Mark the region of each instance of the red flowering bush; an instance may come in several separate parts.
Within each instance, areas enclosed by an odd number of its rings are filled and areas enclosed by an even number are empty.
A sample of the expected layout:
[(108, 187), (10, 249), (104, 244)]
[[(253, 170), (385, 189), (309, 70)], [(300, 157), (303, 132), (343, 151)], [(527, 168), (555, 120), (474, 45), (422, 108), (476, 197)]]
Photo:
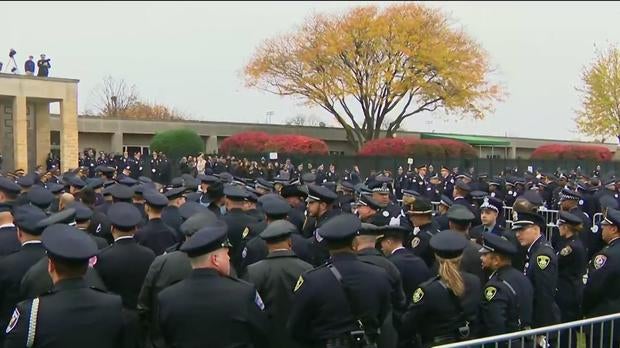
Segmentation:
[(398, 157), (413, 156), (427, 158), (472, 158), (477, 156), (476, 150), (470, 145), (459, 141), (447, 139), (422, 139), (403, 137), (401, 138), (385, 138), (373, 140), (365, 143), (358, 153), (360, 156), (383, 156)]
[(601, 161), (608, 161), (612, 159), (613, 154), (606, 146), (592, 145), (577, 145), (555, 144), (550, 144), (546, 145), (542, 145), (535, 149), (531, 156), (532, 159), (589, 159)]
[(272, 135), (262, 132), (242, 132), (227, 138), (220, 144), (219, 153), (240, 153), (245, 154), (269, 152), (276, 152), (284, 154), (307, 154), (324, 155), (328, 153), (328, 148), (326, 143), (322, 140), (306, 136), (289, 134), (281, 135)]

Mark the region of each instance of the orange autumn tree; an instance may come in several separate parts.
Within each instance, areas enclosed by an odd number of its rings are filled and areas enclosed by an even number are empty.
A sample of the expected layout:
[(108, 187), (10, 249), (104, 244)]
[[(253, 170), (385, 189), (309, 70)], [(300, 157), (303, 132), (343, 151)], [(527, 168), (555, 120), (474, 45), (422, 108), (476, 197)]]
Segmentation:
[(405, 119), (426, 111), (442, 110), (449, 114), (480, 119), (493, 110), (494, 102), (502, 98), (500, 86), (489, 82), (490, 66), (486, 52), (462, 30), (455, 28), (441, 11), (416, 3), (406, 3), (380, 8), (376, 6), (358, 7), (343, 15), (317, 15), (309, 18), (294, 32), (267, 40), (259, 47), (245, 68), (246, 85), (280, 95), (298, 97), (309, 106), (319, 106), (328, 112), (344, 127), (349, 141), (359, 149), (363, 143), (383, 136), (393, 137)]

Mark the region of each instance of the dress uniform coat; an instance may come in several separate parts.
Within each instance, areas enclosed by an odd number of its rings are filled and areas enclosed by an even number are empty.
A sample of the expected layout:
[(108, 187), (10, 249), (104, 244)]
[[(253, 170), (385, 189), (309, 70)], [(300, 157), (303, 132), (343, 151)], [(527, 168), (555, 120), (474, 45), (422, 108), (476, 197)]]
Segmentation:
[(291, 210), (288, 214), (288, 221), (295, 225), (298, 229), (300, 231), (302, 231), (305, 219), (305, 207), (302, 203), (301, 205), (292, 209)]
[(505, 266), (494, 272), (490, 277), (483, 290), (480, 311), (480, 337), (491, 336), (514, 332), (530, 327), (532, 320), (532, 307), (533, 289), (529, 280), (520, 272), (511, 266)]
[(492, 233), (496, 235), (501, 236), (504, 234), (504, 228), (498, 223), (497, 223), (492, 227), (494, 228), (489, 228), (483, 225), (479, 225), (472, 228), (469, 233), (470, 238), (475, 239), (478, 243), (482, 243), (482, 239), (483, 233), (488, 232)]
[(407, 303), (410, 303), (414, 292), (421, 283), (431, 278), (431, 274), (424, 260), (417, 256), (410, 250), (403, 247), (394, 250), (392, 254), (387, 257), (397, 268), (399, 270)]
[(103, 249), (109, 246), (107, 240), (101, 237), (94, 235), (89, 232), (88, 233), (88, 229), (81, 229), (80, 227), (80, 230), (89, 235), (97, 245), (98, 249)]
[(419, 226), (418, 229), (414, 229), (411, 241), (405, 244), (406, 247), (410, 247), (414, 254), (423, 259), (429, 269), (433, 265), (435, 260), (435, 256), (433, 250), (429, 247), (430, 238), (434, 235), (439, 232), (439, 229), (435, 223), (430, 223), (425, 225)]
[[(20, 290), (21, 280), (24, 275), (32, 265), (45, 256), (45, 251), (39, 241), (24, 244), (20, 251), (7, 256), (0, 261), (0, 328), (6, 328), (12, 311), (14, 310), (16, 304), (21, 301)], [(0, 336), (0, 343), (2, 339)]]
[[(371, 324), (377, 329), (381, 326), (391, 310), (391, 286), (388, 276), (384, 270), (378, 267), (361, 261), (352, 253), (339, 253), (332, 255), (329, 263), (305, 273), (298, 279), (294, 289), (293, 303), (290, 312), (288, 324), (289, 331), (294, 338), (304, 343), (320, 345), (324, 343), (329, 339), (339, 338), (344, 336), (348, 337), (349, 333), (359, 329), (343, 286), (348, 289), (347, 293), (363, 310)], [(340, 283), (328, 266), (333, 265), (343, 277)], [(366, 329), (372, 329), (367, 324)]]
[(150, 220), (143, 226), (138, 231), (135, 236), (136, 241), (141, 245), (150, 249), (154, 252), (156, 256), (164, 253), (171, 246), (178, 242), (176, 234), (174, 230), (163, 222), (163, 220), (159, 218), (155, 218)]
[[(38, 298), (38, 306), (35, 335), (33, 347), (59, 348), (74, 347), (104, 348), (117, 347), (122, 347), (124, 343), (124, 320), (122, 314), (122, 303), (120, 297), (89, 288), (82, 278), (60, 280), (50, 293)], [(4, 348), (22, 348), (27, 346), (30, 320), (32, 314), (33, 300), (26, 300), (18, 304), (9, 325)]]
[[(340, 214), (337, 210), (331, 209), (318, 218), (308, 217), (303, 229), (309, 231), (309, 236), (307, 239), (311, 245), (310, 252), (312, 256), (312, 265), (317, 266), (323, 264), (329, 257), (329, 253), (325, 245), (317, 235), (322, 225), (323, 225), (332, 218)], [(305, 236), (307, 234), (301, 234)]]
[(444, 230), (449, 229), (449, 219), (447, 218), (447, 214), (442, 214), (444, 215), (437, 215), (433, 217), (434, 222), (440, 231)]
[(244, 243), (244, 233), (246, 236), (250, 233), (249, 226), (257, 222), (257, 219), (247, 214), (241, 209), (236, 208), (229, 211), (221, 218), (228, 225), (228, 235), (232, 246), (229, 252), (231, 259), (231, 263), (238, 275), (241, 271), (242, 257), (242, 252), (245, 246)]
[[(261, 238), (256, 235), (246, 243), (243, 251), (242, 252), (242, 260), (240, 272), (239, 274), (244, 274), (248, 266), (266, 258), (269, 252), (266, 242)], [(302, 260), (308, 263), (312, 262), (313, 258), (312, 251), (313, 247), (310, 240), (304, 238), (299, 234), (293, 233), (291, 236), (292, 249), (296, 256)], [(261, 231), (258, 234), (264, 230), (265, 224)], [(264, 223), (258, 223), (262, 225)]]
[[(478, 308), (480, 301), (481, 287), (479, 279), (474, 275), (465, 272), (461, 272), (465, 288), (465, 293), (460, 299), (442, 282), (440, 277), (436, 276), (421, 284), (412, 297), (412, 304), (402, 318), (401, 333), (418, 333), (423, 347), (429, 347), (438, 344), (456, 341), (460, 339), (458, 331), (459, 327), (464, 327), (468, 321), (472, 325), (478, 321)], [(470, 327), (471, 335), (473, 335), (475, 327)], [(406, 337), (412, 339), (414, 337)]]
[(138, 297), (138, 303), (137, 307), (140, 319), (141, 325), (145, 334), (147, 348), (153, 348), (166, 347), (158, 327), (156, 314), (158, 311), (158, 294), (166, 288), (176, 283), (189, 277), (192, 271), (190, 260), (184, 252), (175, 250), (161, 255), (157, 256), (149, 268)]
[[(20, 292), (20, 297), (23, 299), (31, 299), (44, 294), (52, 290), (53, 288), (53, 283), (48, 272), (48, 258), (45, 257), (40, 259), (29, 269), (21, 279)], [(93, 268), (89, 266), (84, 276), (84, 280), (87, 286), (93, 288), (105, 291), (107, 290), (97, 271)]]
[(292, 301), (293, 293), (293, 289), (297, 280), (302, 273), (313, 268), (309, 263), (303, 261), (297, 257), (293, 251), (289, 250), (279, 250), (270, 252), (265, 259), (256, 263), (249, 265), (246, 274), (245, 279), (254, 285), (263, 300), (265, 307), (265, 311), (269, 320), (269, 346), (273, 348), (291, 348), (300, 346), (292, 340), (286, 329), (289, 311)]
[(187, 279), (165, 289), (158, 295), (159, 309), (158, 320), (162, 334), (168, 346), (182, 348), (202, 348), (207, 344), (214, 347), (254, 347), (258, 348), (267, 347), (267, 321), (263, 310), (264, 306), (258, 293), (252, 285), (240, 280), (219, 275), (215, 269), (195, 269)]
[(179, 208), (175, 206), (167, 206), (162, 210), (161, 219), (165, 224), (174, 230), (176, 238), (176, 240), (182, 240), (184, 237), (180, 229), (181, 224), (183, 223), (183, 219), (179, 211)]
[(524, 272), (532, 284), (534, 291), (534, 300), (533, 304), (534, 308), (532, 326), (534, 328), (552, 325), (560, 323), (560, 312), (555, 300), (556, 291), (558, 280), (558, 258), (549, 242), (547, 242), (542, 235), (529, 248), (526, 258), (526, 262)]
[(557, 248), (558, 266), (558, 280), (556, 300), (560, 310), (562, 322), (566, 322), (578, 320), (583, 318), (581, 307), (584, 286), (583, 279), (587, 267), (586, 252), (581, 241), (578, 236), (574, 236), (568, 239), (562, 238), (559, 243)]
[(125, 238), (121, 237), (113, 244), (99, 253), (95, 266), (103, 281), (109, 291), (120, 295), (123, 300), (123, 304), (125, 308), (135, 310), (137, 305), (137, 298), (148, 270), (155, 257), (154, 253), (148, 248), (138, 245), (133, 237)]
[(21, 247), (21, 244), (17, 238), (17, 231), (16, 227), (12, 224), (8, 224), (0, 227), (0, 259), (4, 258), (3, 257), (13, 253), (19, 251)]

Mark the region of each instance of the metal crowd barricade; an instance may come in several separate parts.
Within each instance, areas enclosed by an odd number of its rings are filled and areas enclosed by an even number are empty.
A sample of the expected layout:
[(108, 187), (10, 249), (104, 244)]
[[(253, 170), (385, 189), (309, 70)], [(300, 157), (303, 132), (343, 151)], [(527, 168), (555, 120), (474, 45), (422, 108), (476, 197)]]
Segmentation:
[(461, 348), (488, 347), (497, 348), (501, 347), (516, 348), (535, 348), (540, 346), (536, 343), (544, 339), (550, 347), (557, 347), (564, 346), (568, 347), (589, 348), (617, 348), (620, 337), (614, 337), (614, 324), (619, 325), (620, 313), (614, 314), (576, 321), (500, 335), (466, 341), (456, 343), (434, 346), (436, 348)]

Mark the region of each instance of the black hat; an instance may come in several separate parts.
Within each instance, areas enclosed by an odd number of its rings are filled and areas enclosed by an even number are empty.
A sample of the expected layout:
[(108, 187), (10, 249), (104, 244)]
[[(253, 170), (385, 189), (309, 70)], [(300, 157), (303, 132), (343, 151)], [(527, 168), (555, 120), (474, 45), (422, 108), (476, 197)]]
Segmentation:
[(121, 229), (130, 229), (140, 224), (142, 220), (142, 216), (140, 212), (136, 206), (132, 204), (124, 202), (119, 202), (111, 205), (108, 210), (107, 215), (112, 225)]
[(316, 175), (312, 173), (306, 173), (301, 176), (301, 181), (306, 184), (315, 183), (316, 179)]
[(419, 164), (415, 166), (416, 169), (420, 169), (425, 168), (428, 166), (425, 164)]
[(30, 203), (42, 209), (47, 209), (51, 204), (55, 198), (53, 194), (49, 191), (40, 186), (35, 186), (30, 189), (26, 195), (26, 197)]
[(390, 187), (390, 183), (392, 182), (392, 178), (380, 175), (380, 176), (375, 177), (375, 178), (372, 183), (369, 184), (369, 188), (373, 191), (371, 192), (377, 192), (383, 194), (389, 194), (391, 190)]
[(156, 208), (162, 208), (167, 206), (169, 202), (167, 197), (164, 195), (154, 190), (146, 190), (143, 194), (146, 204)]
[(75, 225), (75, 217), (76, 213), (75, 209), (71, 208), (66, 208), (59, 212), (53, 214), (44, 219), (40, 220), (37, 225), (38, 228), (45, 228), (52, 225), (56, 224), (60, 224)]
[(94, 189), (99, 189), (103, 187), (103, 180), (100, 178), (89, 178), (86, 180), (87, 186), (85, 186)]
[(228, 248), (232, 247), (227, 236), (228, 228), (224, 223), (213, 226), (208, 226), (201, 229), (181, 245), (180, 250), (188, 254), (189, 257), (195, 257), (200, 256), (221, 248)]
[(207, 189), (207, 196), (210, 200), (214, 201), (222, 197), (224, 197), (224, 187), (222, 182), (218, 181), (211, 184), (210, 185)]
[(77, 176), (73, 175), (75, 176), (71, 176), (67, 179), (67, 183), (71, 186), (75, 187), (79, 189), (84, 188), (86, 185), (86, 183), (81, 179)]
[(601, 211), (605, 211), (605, 209), (619, 209), (620, 207), (617, 200), (612, 196), (608, 195), (603, 195), (599, 200)]
[(170, 185), (173, 188), (179, 188), (184, 186), (184, 182), (183, 178), (179, 177), (176, 177), (172, 179)]
[(440, 204), (448, 207), (448, 208), (452, 206), (453, 205), (453, 201), (447, 196), (445, 195), (441, 195), (440, 200)]
[(337, 199), (337, 194), (325, 187), (313, 184), (308, 184), (308, 193), (307, 202), (316, 201), (324, 202), (329, 204)]
[(468, 208), (463, 205), (458, 204), (454, 204), (448, 209), (447, 214), (447, 218), (450, 220), (462, 222), (470, 222), (475, 220), (475, 216)]
[(199, 174), (197, 177), (200, 181), (208, 184), (212, 184), (220, 181), (217, 177), (210, 175)]
[(288, 236), (294, 233), (298, 232), (297, 227), (290, 222), (286, 220), (277, 220), (267, 225), (264, 231), (260, 233), (259, 237), (268, 242), (271, 240), (277, 240), (283, 237)]
[(483, 239), (482, 248), (478, 251), (481, 253), (493, 252), (505, 255), (513, 255), (517, 253), (517, 246), (505, 238), (497, 235), (490, 232), (486, 232), (482, 234)]
[(560, 201), (569, 200), (573, 200), (578, 201), (582, 199), (582, 198), (581, 194), (575, 191), (573, 191), (567, 188), (563, 188), (560, 194)]
[(341, 214), (333, 217), (327, 220), (323, 226), (318, 230), (319, 236), (328, 241), (345, 241), (348, 239), (352, 239), (357, 233), (361, 227), (361, 222), (357, 216), (350, 214)]
[(68, 207), (75, 209), (75, 220), (76, 222), (80, 222), (90, 220), (93, 215), (93, 211), (87, 206), (84, 204), (80, 202), (76, 201), (76, 202), (71, 203)]
[(213, 175), (217, 177), (224, 183), (232, 183), (234, 179), (233, 175), (227, 172), (223, 172), (219, 174), (218, 174)]
[(263, 200), (262, 203), (263, 210), (268, 217), (280, 216), (284, 216), (288, 214), (292, 209), (288, 202), (281, 198), (271, 198)]
[(518, 212), (515, 214), (517, 218), (513, 218), (512, 230), (519, 230), (532, 225), (537, 225), (542, 227), (545, 226), (545, 222), (544, 218), (540, 215), (536, 213), (530, 212)]
[(410, 190), (406, 189), (408, 190), (403, 190), (401, 191), (404, 197), (405, 196), (412, 196), (418, 198), (416, 197), (421, 197), (420, 193), (414, 190)]
[(179, 213), (184, 220), (188, 219), (192, 216), (199, 213), (210, 210), (205, 206), (201, 205), (200, 203), (194, 202), (185, 202), (179, 209)]
[(117, 182), (120, 184), (131, 187), (138, 184), (138, 181), (128, 176), (124, 176)]
[(559, 218), (557, 222), (557, 225), (564, 224), (572, 225), (576, 226), (582, 224), (583, 222), (580, 217), (577, 216), (571, 213), (564, 211), (560, 211), (559, 214)]
[(237, 185), (230, 185), (230, 184), (224, 186), (224, 195), (229, 199), (233, 201), (247, 201), (250, 196), (249, 192), (243, 188)]
[(13, 202), (0, 202), (0, 212), (11, 212), (13, 209)]
[(497, 213), (499, 214), (503, 212), (503, 202), (500, 200), (494, 197), (485, 197), (483, 202), (480, 207), (480, 209), (489, 209), (493, 210)]
[(470, 192), (471, 190), (471, 186), (463, 181), (461, 180), (457, 180), (455, 184), (455, 188), (456, 187), (466, 192)]
[(192, 192), (186, 194), (186, 201), (191, 202), (199, 202), (201, 197), (202, 197), (202, 192)]
[(283, 198), (294, 197), (298, 197), (302, 198), (307, 197), (307, 193), (302, 190), (301, 190), (299, 185), (286, 185), (281, 188), (280, 194)]
[[(105, 180), (103, 183), (104, 190), (105, 188), (107, 188), (111, 187), (113, 185), (117, 183), (113, 180)], [(105, 196), (106, 194), (106, 193), (105, 189), (103, 193)], [(109, 191), (107, 194), (110, 194)]]
[(501, 186), (503, 181), (501, 177), (495, 176), (488, 182), (489, 186), (493, 185), (496, 186)]
[(336, 191), (337, 186), (335, 182), (325, 182), (320, 185), (326, 188), (335, 193)]
[(267, 179), (262, 178), (258, 178), (256, 181), (255, 186), (256, 189), (261, 189), (265, 190), (270, 191), (273, 189), (273, 183), (266, 180)]
[(98, 253), (97, 243), (87, 234), (80, 231), (74, 227), (61, 224), (54, 224), (44, 229), (42, 237), (42, 245), (47, 250), (47, 254), (51, 257), (69, 261), (86, 261)]
[[(118, 184), (114, 184), (106, 189), (111, 196), (115, 199), (123, 201), (130, 200), (134, 195), (134, 189), (130, 187), (124, 185)], [(105, 189), (104, 192), (105, 194)]]
[(615, 209), (608, 209), (606, 213), (603, 217), (603, 220), (601, 221), (601, 225), (614, 225), (620, 227), (620, 211)]
[(386, 225), (379, 227), (381, 235), (378, 235), (377, 239), (380, 239), (388, 237), (392, 237), (396, 238), (402, 241), (405, 237), (410, 231), (408, 228), (398, 225)]
[(94, 169), (98, 172), (100, 172), (104, 174), (113, 174), (115, 170), (114, 168), (106, 166), (98, 166)]
[(138, 179), (139, 182), (144, 184), (147, 183), (151, 183), (153, 182), (151, 178), (144, 176), (140, 176)]
[(370, 208), (374, 210), (379, 210), (383, 209), (388, 205), (382, 204), (372, 199), (373, 198), (369, 195), (361, 195), (357, 203), (359, 205), (363, 206), (367, 206)]
[(526, 200), (533, 205), (538, 206), (542, 206), (543, 204), (542, 198), (541, 195), (536, 192), (531, 190), (527, 190), (520, 196), (516, 198), (521, 198)]
[(182, 223), (180, 227), (180, 231), (186, 236), (191, 236), (201, 229), (207, 226), (211, 226), (220, 223), (224, 223), (223, 221), (219, 220), (217, 216), (212, 212), (210, 210), (206, 210), (189, 217), (186, 221)]
[(360, 228), (357, 234), (360, 235), (372, 235), (377, 236), (381, 234), (382, 232), (382, 226), (378, 226), (374, 224), (366, 223), (362, 223)]
[(465, 236), (463, 234), (450, 230), (445, 230), (436, 234), (431, 238), (429, 243), (435, 254), (444, 259), (452, 259), (460, 256), (469, 243)]
[(45, 212), (37, 207), (29, 205), (24, 205), (15, 208), (13, 212), (14, 220), (15, 225), (21, 230), (22, 230), (29, 234), (36, 235), (40, 235), (44, 229), (37, 225), (42, 220), (48, 217)]
[(173, 188), (165, 192), (165, 195), (168, 200), (173, 200), (182, 197), (185, 192), (185, 188), (183, 187), (176, 187), (178, 188)]
[(17, 177), (16, 183), (20, 186), (24, 188), (28, 188), (34, 185), (34, 178), (33, 176), (29, 174), (30, 175), (25, 175), (18, 178)]
[(475, 190), (470, 192), (470, 197), (471, 195), (472, 200), (482, 200), (489, 195), (487, 194), (489, 193), (479, 190)]
[(17, 194), (21, 192), (21, 187), (12, 181), (4, 177), (0, 177), (0, 191), (3, 191), (9, 193)]
[(46, 186), (47, 190), (48, 190), (53, 194), (58, 194), (62, 192), (65, 188), (63, 185), (55, 183), (47, 183)]
[(431, 201), (426, 198), (419, 196), (421, 197), (416, 197), (413, 203), (407, 208), (409, 209), (407, 213), (413, 215), (418, 215), (431, 214), (433, 211), (433, 209)]

